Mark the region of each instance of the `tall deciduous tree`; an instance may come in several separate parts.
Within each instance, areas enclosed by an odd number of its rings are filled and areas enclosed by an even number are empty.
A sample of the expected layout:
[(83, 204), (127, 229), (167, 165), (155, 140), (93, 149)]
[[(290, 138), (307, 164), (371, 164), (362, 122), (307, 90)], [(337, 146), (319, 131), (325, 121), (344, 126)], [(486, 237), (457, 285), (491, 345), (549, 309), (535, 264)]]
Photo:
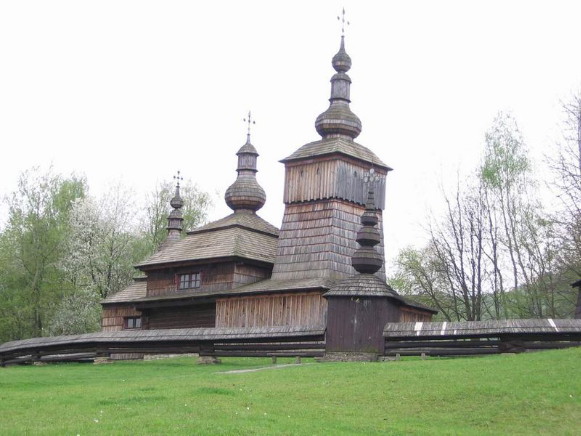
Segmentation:
[(138, 227), (138, 210), (132, 199), (134, 195), (117, 184), (98, 200), (89, 195), (74, 204), (70, 216), (70, 235), (67, 246), (68, 253), (63, 262), (62, 267), (68, 274), (69, 279), (76, 289), (91, 289), (99, 298), (106, 298), (109, 294), (119, 291), (131, 281), (134, 274), (134, 266), (144, 255), (143, 242)]
[(561, 206), (553, 218), (558, 227), (561, 244), (558, 256), (558, 260), (562, 268), (572, 282), (581, 277), (581, 89), (567, 101), (562, 104), (564, 114), (563, 133), (563, 138), (558, 145), (556, 156), (551, 156), (548, 160), (555, 176), (554, 185)]
[(3, 265), (0, 274), (0, 289), (3, 293), (2, 309), (5, 315), (3, 324), (13, 323), (8, 329), (11, 337), (18, 337), (31, 335), (40, 336), (46, 333), (45, 325), (56, 303), (67, 290), (67, 284), (58, 266), (65, 252), (65, 242), (68, 236), (70, 211), (75, 201), (83, 197), (86, 187), (84, 179), (73, 176), (66, 178), (53, 174), (52, 170), (43, 173), (40, 169), (34, 168), (23, 173), (20, 177), (17, 190), (8, 201), (9, 207), (9, 218), (7, 226), (2, 235), (0, 248)]
[(477, 320), (483, 318), (532, 317), (568, 317), (572, 309), (571, 292), (563, 288), (563, 282), (556, 259), (560, 249), (553, 222), (547, 217), (537, 198), (526, 148), (515, 121), (510, 115), (499, 113), (486, 136), (483, 162), (476, 176), (459, 183), (454, 196), (445, 195), (446, 213), (441, 217), (433, 217), (429, 232), (429, 244), (425, 250), (403, 252), (398, 259), (399, 276), (404, 278), (414, 293), (428, 296), (446, 319)]
[[(145, 211), (145, 220), (144, 227), (152, 250), (157, 249), (167, 236), (167, 218), (171, 209), (169, 206), (171, 200), (175, 194), (175, 184), (171, 182), (162, 182), (155, 187), (154, 191), (147, 195)], [(197, 227), (206, 221), (208, 211), (213, 203), (210, 194), (204, 192), (195, 184), (188, 180), (181, 183), (180, 190), (180, 195), (184, 202), (182, 210), (184, 220), (183, 223), (184, 233)]]

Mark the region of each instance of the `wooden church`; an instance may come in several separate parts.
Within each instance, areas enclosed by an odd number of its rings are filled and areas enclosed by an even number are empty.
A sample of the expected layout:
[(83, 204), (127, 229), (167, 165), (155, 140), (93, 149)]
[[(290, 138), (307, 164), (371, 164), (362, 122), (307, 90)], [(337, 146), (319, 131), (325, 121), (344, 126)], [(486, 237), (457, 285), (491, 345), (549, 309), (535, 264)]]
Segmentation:
[(156, 253), (136, 266), (145, 276), (103, 301), (102, 330), (234, 327), (308, 326), (326, 329), (326, 351), (381, 351), (383, 326), (388, 322), (429, 321), (436, 311), (404, 299), (386, 284), (382, 216), (385, 205), (385, 179), (391, 169), (369, 149), (355, 141), (362, 128), (361, 120), (350, 110), (350, 60), (342, 35), (339, 52), (331, 59), (335, 73), (331, 79), (330, 107), (316, 118), (315, 127), (321, 139), (304, 145), (281, 161), (285, 167), (284, 201), (285, 209), (280, 229), (261, 218), (256, 212), (265, 204), (265, 192), (256, 180), (258, 154), (248, 135), (246, 143), (238, 150), (237, 178), (225, 193), (225, 202), (233, 210), (232, 214), (182, 235), (182, 202), (178, 183), (168, 219), (168, 237)]

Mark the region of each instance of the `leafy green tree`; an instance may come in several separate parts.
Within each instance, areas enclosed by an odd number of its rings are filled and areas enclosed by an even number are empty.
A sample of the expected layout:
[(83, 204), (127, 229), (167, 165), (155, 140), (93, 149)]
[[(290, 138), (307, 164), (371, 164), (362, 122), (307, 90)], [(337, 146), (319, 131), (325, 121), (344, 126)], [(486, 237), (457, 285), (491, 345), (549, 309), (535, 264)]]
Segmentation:
[(51, 318), (48, 327), (50, 335), (65, 335), (80, 334), (99, 330), (101, 317), (101, 307), (99, 303), (100, 299), (98, 295), (89, 288), (77, 289), (65, 296), (59, 301)]
[[(167, 218), (171, 209), (169, 205), (171, 200), (175, 194), (175, 184), (169, 181), (158, 184), (153, 191), (147, 196), (145, 210), (145, 217), (143, 226), (148, 239), (147, 243), (152, 251), (156, 250), (166, 238), (167, 234)], [(202, 191), (199, 187), (190, 180), (181, 183), (180, 190), (180, 195), (184, 203), (182, 210), (184, 221), (183, 220), (184, 235), (189, 231), (205, 223), (208, 211), (212, 206), (213, 202), (210, 194)]]
[(143, 255), (142, 240), (138, 227), (138, 210), (132, 200), (134, 195), (117, 184), (99, 199), (88, 196), (75, 202), (72, 208), (69, 219), (70, 234), (67, 240), (67, 253), (60, 267), (67, 273), (67, 277), (76, 289), (91, 290), (101, 299), (124, 288), (132, 279), (134, 272), (133, 265), (139, 261)]
[(60, 262), (65, 252), (65, 242), (68, 236), (70, 211), (76, 199), (83, 197), (86, 187), (85, 180), (74, 176), (67, 178), (53, 174), (52, 170), (43, 172), (37, 167), (24, 172), (19, 179), (18, 188), (7, 201), (9, 208), (8, 223), (2, 234), (0, 241), (2, 265), (0, 276), (0, 287), (2, 294), (1, 306), (4, 316), (1, 322), (6, 336), (10, 338), (29, 336), (41, 336), (46, 334), (46, 324), (54, 307), (69, 288), (59, 268)]

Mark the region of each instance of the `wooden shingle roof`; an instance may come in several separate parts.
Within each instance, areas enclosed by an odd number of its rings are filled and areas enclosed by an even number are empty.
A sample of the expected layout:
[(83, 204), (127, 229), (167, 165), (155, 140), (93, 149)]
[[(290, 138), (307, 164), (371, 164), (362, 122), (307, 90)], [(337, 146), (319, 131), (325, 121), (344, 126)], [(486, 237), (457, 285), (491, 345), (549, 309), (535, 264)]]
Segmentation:
[(399, 301), (400, 304), (422, 310), (428, 311), (435, 314), (437, 310), (416, 302), (400, 295), (384, 281), (373, 274), (356, 274), (342, 280), (323, 295), (326, 298), (330, 296), (335, 297), (385, 297)]
[(266, 340), (273, 338), (280, 340), (288, 340), (294, 338), (320, 336), (324, 334), (324, 328), (320, 326), (275, 326), (271, 327), (225, 328), (197, 328), (175, 329), (145, 330), (134, 329), (110, 332), (101, 332), (73, 335), (50, 337), (42, 337), (13, 341), (0, 344), (0, 358), (3, 353), (7, 354), (16, 350), (24, 351), (38, 349), (56, 349), (65, 347), (94, 346), (98, 344), (119, 345), (135, 343), (142, 346), (149, 344), (169, 342), (174, 343), (203, 342), (251, 340)]
[(314, 290), (318, 289), (322, 290), (326, 290), (332, 287), (337, 281), (327, 278), (322, 277), (318, 278), (289, 279), (285, 280), (278, 280), (268, 279), (229, 290), (221, 292), (223, 295), (230, 294), (248, 294), (268, 292), (277, 292), (303, 290)]
[(283, 280), (274, 280), (268, 279), (231, 289), (219, 290), (196, 290), (149, 297), (144, 296), (131, 301), (136, 304), (154, 301), (165, 301), (213, 298), (264, 293), (279, 293), (287, 291), (293, 291), (302, 290), (306, 291), (317, 290), (327, 291), (335, 282), (327, 279), (313, 278), (315, 279)]
[(116, 293), (109, 296), (101, 302), (102, 304), (117, 303), (133, 302), (134, 300), (142, 298), (146, 296), (146, 281), (145, 277), (142, 278), (134, 279), (134, 281), (128, 286), (122, 290)]
[(244, 211), (238, 211), (216, 221), (212, 222), (188, 232), (188, 235), (191, 235), (228, 227), (235, 226), (245, 227), (254, 231), (263, 233), (274, 236), (278, 236), (279, 232), (279, 229), (266, 221), (256, 214)]
[(292, 154), (280, 161), (284, 163), (295, 160), (305, 159), (338, 153), (360, 160), (371, 163), (375, 166), (384, 168), (389, 171), (391, 168), (381, 161), (371, 150), (364, 146), (348, 139), (337, 137), (332, 137), (309, 143), (301, 147)]
[(524, 334), (581, 333), (581, 320), (571, 319), (515, 319), (511, 320), (470, 321), (458, 322), (415, 322), (387, 323), (384, 329), (383, 336), (389, 338), (424, 337), (480, 337), (493, 335), (514, 334)]
[(384, 281), (373, 274), (357, 274), (344, 279), (324, 295), (327, 296), (357, 296), (388, 297), (402, 301), (404, 300)]
[(235, 257), (269, 263), (273, 263), (275, 258), (278, 235), (278, 229), (253, 213), (236, 212), (220, 220), (202, 227), (191, 232), (183, 239), (163, 247), (149, 258), (137, 266), (137, 268), (146, 269), (158, 265), (165, 265), (177, 262), (211, 260)]

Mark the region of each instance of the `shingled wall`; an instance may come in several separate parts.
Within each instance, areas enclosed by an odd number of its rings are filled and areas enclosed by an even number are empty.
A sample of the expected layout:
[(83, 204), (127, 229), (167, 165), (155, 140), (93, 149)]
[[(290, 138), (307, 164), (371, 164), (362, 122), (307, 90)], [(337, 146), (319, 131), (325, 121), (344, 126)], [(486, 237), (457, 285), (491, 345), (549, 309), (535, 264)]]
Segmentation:
[[(341, 278), (349, 276), (355, 272), (351, 264), (351, 256), (358, 246), (356, 242), (356, 234), (361, 226), (360, 218), (364, 210), (364, 206), (341, 200), (328, 200), (315, 203), (307, 203), (287, 204), (279, 238), (276, 260), (272, 276), (272, 280), (288, 280), (317, 277), (332, 278)], [(385, 280), (385, 271), (383, 267), (376, 275)], [(383, 241), (378, 247), (378, 251), (383, 255)], [(380, 218), (379, 230), (383, 233), (381, 222), (381, 211), (378, 211)]]

